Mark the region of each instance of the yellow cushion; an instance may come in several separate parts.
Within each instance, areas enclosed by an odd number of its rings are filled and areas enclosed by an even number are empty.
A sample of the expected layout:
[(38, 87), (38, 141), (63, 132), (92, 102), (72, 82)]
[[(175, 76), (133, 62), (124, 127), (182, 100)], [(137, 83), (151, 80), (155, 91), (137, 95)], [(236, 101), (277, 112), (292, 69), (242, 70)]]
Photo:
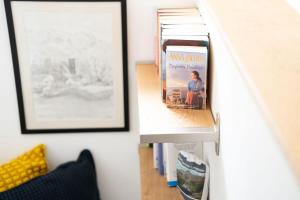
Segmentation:
[(0, 166), (0, 192), (2, 192), (13, 188), (34, 178), (43, 175), (47, 173), (48, 169), (46, 160), (45, 155), (45, 145), (41, 144), (31, 150), (27, 152), (6, 164)]

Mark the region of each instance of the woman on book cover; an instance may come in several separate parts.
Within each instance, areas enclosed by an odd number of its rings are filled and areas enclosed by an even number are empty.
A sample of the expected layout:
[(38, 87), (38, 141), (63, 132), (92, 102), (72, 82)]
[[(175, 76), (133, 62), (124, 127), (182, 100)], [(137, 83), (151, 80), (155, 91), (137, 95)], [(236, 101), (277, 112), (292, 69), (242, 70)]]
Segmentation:
[(191, 75), (191, 79), (193, 79), (188, 82), (188, 87), (187, 85), (188, 90), (185, 103), (193, 108), (201, 108), (203, 99), (202, 97), (204, 94), (204, 84), (200, 77), (198, 72), (196, 71), (192, 71)]

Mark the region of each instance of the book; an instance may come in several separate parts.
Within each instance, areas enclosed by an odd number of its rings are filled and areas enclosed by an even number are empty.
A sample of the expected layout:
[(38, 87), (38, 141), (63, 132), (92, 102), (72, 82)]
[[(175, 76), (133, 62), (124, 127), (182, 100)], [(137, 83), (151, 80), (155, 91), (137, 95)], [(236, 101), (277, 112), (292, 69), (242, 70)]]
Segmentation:
[[(162, 23), (160, 27), (161, 28), (161, 32), (171, 31), (172, 30), (176, 30), (170, 35), (183, 35), (178, 33), (178, 29), (180, 31), (184, 31), (189, 30), (189, 32), (193, 31), (197, 34), (192, 34), (195, 35), (204, 35), (199, 33), (200, 32), (206, 31), (207, 33), (208, 28), (206, 24), (202, 23), (180, 23), (168, 24)], [(191, 33), (190, 35), (192, 35)]]
[(203, 19), (200, 15), (187, 15), (183, 14), (181, 15), (161, 15), (160, 18), (160, 24), (204, 24), (204, 20)]
[(166, 152), (167, 154), (166, 147), (166, 143), (163, 143), (163, 159), (164, 173), (165, 179), (167, 175), (166, 173), (167, 173), (166, 169), (167, 163), (167, 157)]
[(165, 153), (164, 152), (165, 158), (164, 156), (165, 164), (165, 174), (168, 186), (171, 187), (177, 186), (177, 181), (176, 162), (178, 157), (179, 151), (183, 150), (187, 152), (194, 153), (198, 152), (202, 152), (202, 146), (201, 144), (193, 143), (185, 143), (181, 144), (169, 143), (164, 143), (163, 149)]
[(159, 174), (162, 176), (164, 175), (164, 171), (163, 156), (163, 145), (162, 143), (158, 143), (158, 158), (157, 162)]
[(209, 184), (209, 166), (204, 162), (198, 158), (198, 157), (191, 153), (183, 151), (180, 151), (176, 164), (177, 172), (178, 183), (177, 187), (180, 191), (185, 200), (207, 200), (208, 196)]
[[(175, 39), (177, 40), (178, 45), (195, 46), (197, 46), (197, 42), (195, 43), (188, 42), (188, 43), (181, 42), (178, 40), (188, 41), (195, 40), (199, 41), (203, 40), (204, 41), (208, 41), (208, 31), (207, 27), (203, 22), (199, 23), (192, 23), (192, 21), (187, 22), (187, 23), (180, 24), (172, 23), (174, 24), (169, 24), (163, 19), (167, 18), (165, 17), (161, 19), (160, 29), (161, 33), (160, 34), (161, 39), (160, 41), (158, 50), (159, 54), (158, 58), (159, 62), (158, 69), (160, 79), (163, 86), (162, 88), (164, 88), (161, 93), (163, 102), (165, 102), (165, 66), (165, 49), (163, 49), (166, 40)], [(199, 15), (195, 16), (192, 16), (193, 18), (198, 19), (200, 18), (202, 22), (202, 20)], [(183, 18), (187, 16), (180, 16), (182, 17), (177, 17), (182, 20)], [(173, 17), (174, 22), (176, 22), (175, 18)], [(173, 41), (172, 45), (176, 45)]]
[(153, 143), (153, 164), (155, 169), (158, 169), (158, 143)]
[(167, 36), (163, 35), (162, 37), (161, 58), (160, 70), (161, 74), (160, 76), (161, 80), (161, 93), (162, 101), (166, 103), (166, 47), (169, 46), (204, 46), (208, 48), (209, 46), (209, 40), (208, 36), (189, 36), (175, 35)]
[(189, 28), (193, 29), (194, 28), (198, 28), (199, 24), (201, 26), (208, 26), (204, 23), (192, 23), (176, 24), (168, 24), (162, 23), (161, 26), (162, 29), (167, 29), (182, 28)]
[(158, 8), (157, 11), (159, 13), (177, 13), (175, 14), (182, 13), (194, 13), (198, 14), (199, 12), (198, 8)]
[(208, 36), (208, 31), (207, 26), (202, 24), (203, 25), (199, 24), (197, 26), (189, 27), (187, 27), (183, 25), (176, 25), (178, 26), (172, 25), (166, 25), (164, 26), (168, 28), (162, 28), (162, 32), (161, 35), (163, 36), (170, 35), (174, 35), (191, 36)]
[(207, 68), (208, 58), (208, 51), (207, 47), (185, 46), (167, 46), (166, 55), (166, 101), (167, 107), (172, 108), (180, 108), (201, 109), (205, 109), (206, 107)]

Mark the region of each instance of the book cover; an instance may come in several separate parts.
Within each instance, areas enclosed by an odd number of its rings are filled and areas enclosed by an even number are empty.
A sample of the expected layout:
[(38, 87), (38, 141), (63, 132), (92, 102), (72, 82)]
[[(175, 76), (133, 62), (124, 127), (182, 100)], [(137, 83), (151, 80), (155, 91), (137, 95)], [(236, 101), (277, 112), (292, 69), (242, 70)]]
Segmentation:
[(208, 36), (163, 36), (162, 38), (161, 57), (161, 71), (160, 69), (161, 75), (160, 74), (161, 80), (161, 93), (162, 101), (166, 103), (166, 52), (167, 46), (203, 46), (208, 47), (209, 45), (209, 40)]
[(208, 52), (207, 47), (183, 46), (167, 46), (166, 55), (166, 101), (167, 107), (172, 108), (179, 108), (202, 109), (206, 109), (206, 99), (207, 77), (207, 72)]
[(177, 181), (176, 162), (178, 157), (179, 151), (183, 150), (187, 152), (194, 153), (196, 154), (196, 152), (201, 154), (202, 152), (202, 145), (198, 143), (181, 143), (183, 144), (177, 143), (178, 144), (172, 143), (164, 143), (164, 148), (165, 156), (164, 161), (165, 159), (165, 174), (167, 181), (167, 185), (171, 187), (177, 186)]
[(176, 165), (177, 171), (178, 184), (177, 187), (180, 191), (185, 200), (207, 200), (208, 196), (209, 171), (209, 166), (193, 154), (184, 151), (180, 151)]

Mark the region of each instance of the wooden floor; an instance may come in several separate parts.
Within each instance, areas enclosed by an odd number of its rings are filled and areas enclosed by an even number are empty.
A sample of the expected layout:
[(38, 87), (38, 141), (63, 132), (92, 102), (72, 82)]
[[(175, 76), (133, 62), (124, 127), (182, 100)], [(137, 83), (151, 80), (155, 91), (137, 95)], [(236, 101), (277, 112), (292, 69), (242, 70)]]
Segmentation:
[(173, 187), (172, 188), (167, 186), (167, 183), (165, 177), (159, 175), (159, 174), (153, 166), (153, 149), (148, 147), (140, 147), (139, 151), (140, 157), (141, 182), (141, 200), (183, 200), (177, 188)]

